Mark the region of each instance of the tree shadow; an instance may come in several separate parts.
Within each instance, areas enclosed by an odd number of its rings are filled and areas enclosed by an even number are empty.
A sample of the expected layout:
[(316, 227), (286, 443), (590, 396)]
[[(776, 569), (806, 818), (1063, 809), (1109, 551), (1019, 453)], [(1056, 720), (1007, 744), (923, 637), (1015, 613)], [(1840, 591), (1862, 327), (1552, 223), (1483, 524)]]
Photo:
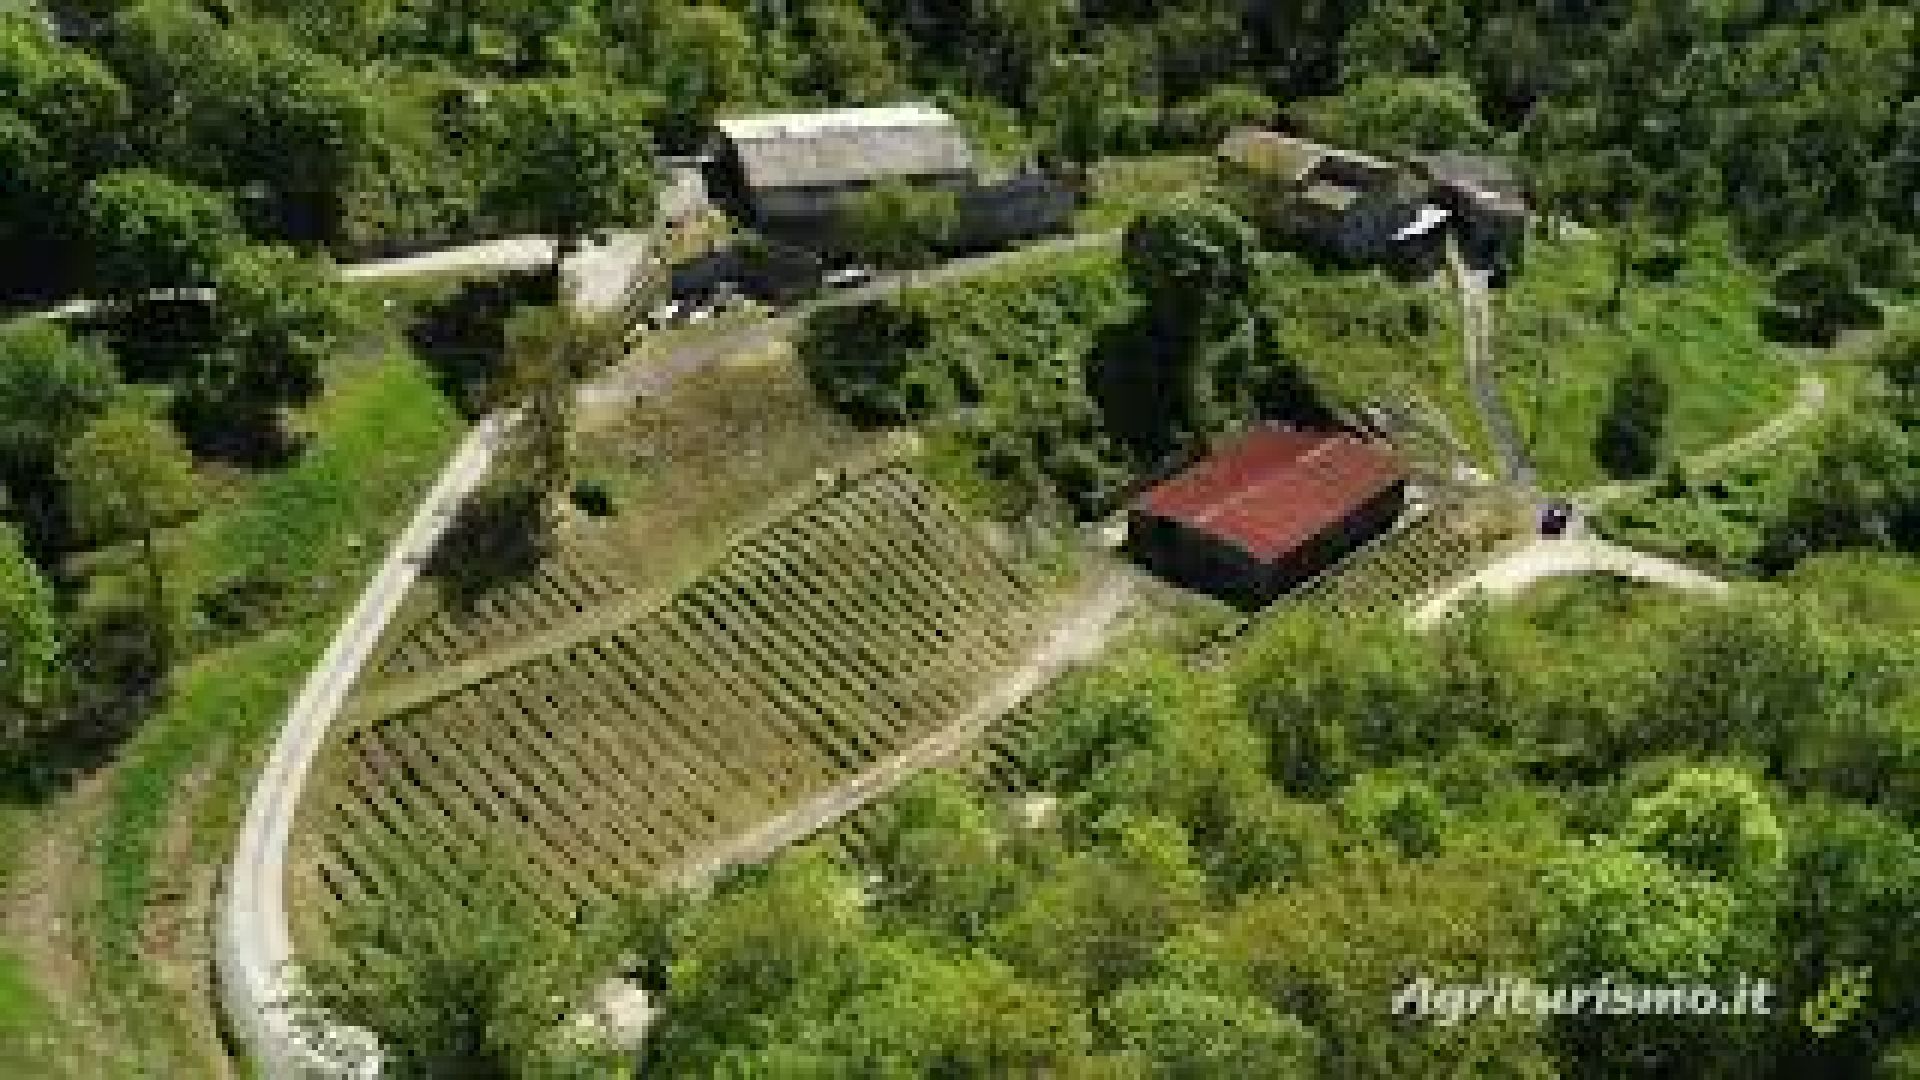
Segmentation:
[(518, 307), (551, 301), (553, 289), (552, 277), (543, 269), (510, 272), (496, 277), (463, 281), (446, 295), (420, 308), (407, 330), (408, 341), (429, 364), (439, 389), (471, 418), (481, 415), (491, 406), (495, 382), (504, 372), (506, 324)]
[(151, 296), (121, 307), (108, 308), (78, 318), (74, 328), (78, 335), (99, 337), (113, 353), (123, 377), (132, 382), (171, 382), (193, 377), (200, 369), (202, 356), (218, 346), (218, 332), (211, 298), (196, 296)]
[(118, 605), (99, 608), (76, 620), (70, 654), (73, 658), (73, 686), (59, 708), (37, 718), (0, 715), (0, 723), (20, 723), (18, 738), (9, 739), (0, 755), (0, 800), (27, 805), (42, 803), (68, 790), (77, 779), (106, 765), (165, 697), (166, 679), (154, 628), (148, 613), (138, 606)]
[(556, 538), (547, 516), (544, 495), (536, 491), (509, 490), (480, 493), (467, 501), (424, 569), (442, 587), (450, 605), (462, 611), (471, 611), (483, 597), (503, 587), (533, 579), (556, 550)]

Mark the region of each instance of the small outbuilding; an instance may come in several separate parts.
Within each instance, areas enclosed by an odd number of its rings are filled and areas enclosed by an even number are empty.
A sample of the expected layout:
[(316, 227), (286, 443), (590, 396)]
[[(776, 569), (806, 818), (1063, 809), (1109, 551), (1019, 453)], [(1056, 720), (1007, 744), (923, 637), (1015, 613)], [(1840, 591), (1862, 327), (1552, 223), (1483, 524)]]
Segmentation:
[(1138, 498), (1129, 515), (1128, 548), (1132, 555), (1156, 573), (1176, 583), (1215, 595), (1246, 608), (1263, 607), (1389, 529), (1404, 510), (1409, 474), (1387, 447), (1346, 433), (1321, 433), (1262, 428), (1250, 431)]
[(1450, 152), (1415, 158), (1415, 164), (1429, 183), (1428, 199), (1454, 216), (1463, 243), (1482, 258), (1497, 261), (1509, 257), (1523, 241), (1529, 213), (1522, 182), (1509, 161), (1493, 156)]
[(975, 160), (969, 143), (953, 116), (928, 104), (741, 116), (718, 120), (714, 152), (715, 188), (746, 221), (767, 232), (809, 234), (829, 222), (841, 197), (891, 178), (965, 193), (975, 181)]
[(1402, 234), (1418, 218), (1421, 188), (1415, 176), (1397, 163), (1267, 130), (1243, 129), (1230, 133), (1217, 151), (1217, 163), (1228, 191), (1239, 193), (1242, 212), (1271, 229), (1352, 262), (1371, 262), (1401, 257), (1409, 246)]

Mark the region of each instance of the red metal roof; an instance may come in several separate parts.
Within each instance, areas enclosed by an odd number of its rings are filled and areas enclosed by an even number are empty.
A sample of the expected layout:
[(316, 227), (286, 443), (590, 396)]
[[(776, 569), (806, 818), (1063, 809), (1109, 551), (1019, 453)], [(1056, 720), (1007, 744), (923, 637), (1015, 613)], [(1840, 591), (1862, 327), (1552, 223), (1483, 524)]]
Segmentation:
[(1351, 515), (1355, 510), (1406, 478), (1398, 460), (1384, 447), (1349, 435), (1256, 429), (1143, 495), (1136, 506), (1141, 511), (1221, 538), (1265, 563), (1284, 556)]

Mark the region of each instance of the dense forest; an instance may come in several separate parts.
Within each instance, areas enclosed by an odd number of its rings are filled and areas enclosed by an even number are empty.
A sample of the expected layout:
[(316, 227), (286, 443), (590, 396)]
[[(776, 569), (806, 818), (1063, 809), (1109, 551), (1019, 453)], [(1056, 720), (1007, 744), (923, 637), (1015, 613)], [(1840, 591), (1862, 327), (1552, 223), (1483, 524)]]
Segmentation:
[(1208, 0), (1153, 5), (1122, 0), (816, 0), (693, 5), (670, 0), (407, 0), (91, 1), (48, 3), (71, 42), (56, 42), (35, 17), (8, 17), (0, 54), (0, 144), (9, 176), (5, 278), (17, 289), (61, 290), (98, 277), (75, 241), (114, 204), (127, 205), (127, 175), (163, 174), (176, 185), (140, 197), (204, 198), (201, 227), (232, 220), (261, 238), (358, 254), (525, 226), (525, 201), (500, 197), (513, 166), (498, 136), (531, 115), (568, 114), (569, 126), (611, 126), (637, 146), (691, 149), (714, 114), (731, 109), (936, 97), (959, 112), (985, 144), (1074, 159), (1200, 143), (1234, 123), (1277, 118), (1325, 138), (1380, 151), (1497, 145), (1523, 156), (1540, 199), (1613, 221), (1667, 225), (1725, 212), (1768, 260), (1791, 260), (1816, 281), (1837, 270), (1878, 283), (1911, 274), (1920, 156), (1915, 17), (1907, 5), (1824, 0), (1703, 4), (1632, 0), (1573, 5), (1511, 1), (1269, 4)]

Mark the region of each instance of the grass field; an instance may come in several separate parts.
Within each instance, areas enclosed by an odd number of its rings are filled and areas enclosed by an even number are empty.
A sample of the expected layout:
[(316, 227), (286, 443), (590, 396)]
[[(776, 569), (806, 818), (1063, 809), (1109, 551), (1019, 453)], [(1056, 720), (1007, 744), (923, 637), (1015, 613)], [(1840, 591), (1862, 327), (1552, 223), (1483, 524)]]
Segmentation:
[(1147, 157), (1106, 159), (1092, 167), (1090, 199), (1076, 216), (1075, 227), (1078, 231), (1095, 232), (1123, 228), (1142, 212), (1153, 207), (1169, 196), (1206, 187), (1214, 182), (1215, 170), (1212, 159), (1204, 155), (1165, 155)]
[(1580, 490), (1609, 480), (1595, 458), (1595, 438), (1615, 381), (1635, 350), (1646, 350), (1671, 389), (1664, 453), (1670, 459), (1692, 455), (1759, 425), (1791, 402), (1798, 373), (1784, 351), (1765, 340), (1758, 322), (1766, 288), (1758, 275), (1738, 263), (1712, 236), (1703, 237), (1667, 280), (1646, 280), (1644, 275), (1628, 289), (1618, 317), (1605, 311), (1612, 284), (1610, 241), (1597, 234), (1533, 240), (1524, 269), (1495, 299), (1494, 351), (1508, 401), (1530, 444), (1544, 484), (1554, 490)]
[(989, 552), (965, 521), (904, 468), (889, 465), (841, 488), (824, 490), (785, 519), (736, 545), (697, 581), (648, 612), (344, 734), (306, 811), (308, 919), (335, 902), (423, 887), (459, 888), (453, 860), (462, 851), (517, 862), (529, 892), (556, 917), (660, 879), (752, 825), (829, 788), (937, 729), (1020, 654), (1035, 627), (1036, 598), (1027, 578)]
[[(208, 911), (215, 881), (264, 744), (338, 616), (458, 434), (458, 420), (418, 363), (396, 357), (348, 372), (300, 422), (314, 434), (303, 458), (289, 469), (229, 483), (226, 498), (164, 545), (183, 607), (247, 575), (275, 580), (274, 630), (234, 627), (174, 673), (172, 691), (87, 792), (36, 806), (7, 806), (7, 833), (20, 837), (9, 909), (38, 904), (69, 924), (73, 943), (15, 940), (0, 958), (0, 1064), (34, 1063), (7, 1075), (218, 1075), (218, 1051), (207, 984)], [(20, 928), (9, 910), (10, 930), (47, 937), (50, 927)]]

